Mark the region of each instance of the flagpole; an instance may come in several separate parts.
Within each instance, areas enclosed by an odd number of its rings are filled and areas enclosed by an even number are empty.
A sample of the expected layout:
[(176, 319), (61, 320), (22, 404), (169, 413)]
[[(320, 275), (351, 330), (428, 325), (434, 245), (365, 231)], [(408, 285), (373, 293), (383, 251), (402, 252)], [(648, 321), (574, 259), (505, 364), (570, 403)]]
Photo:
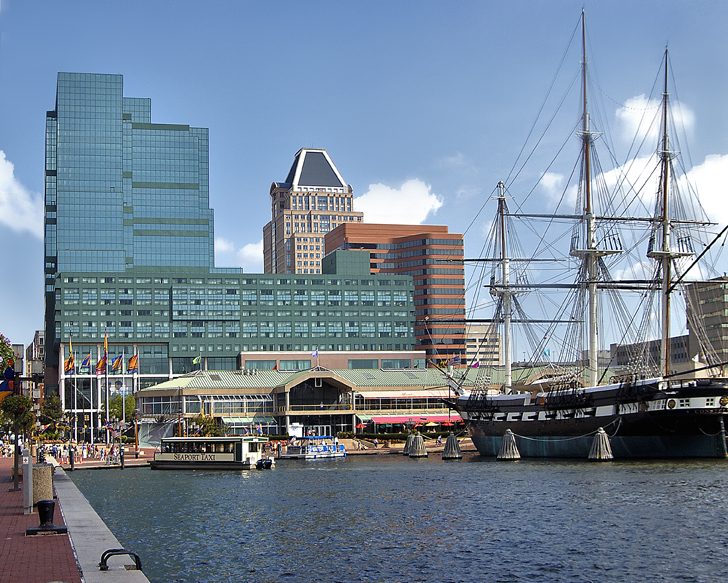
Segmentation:
[(74, 367), (73, 372), (74, 370), (74, 439), (77, 444), (78, 442), (78, 410), (77, 395), (78, 393), (77, 384), (76, 359), (76, 355), (75, 351), (72, 355), (74, 360), (73, 361)]
[(110, 415), (109, 406), (110, 394), (108, 380), (108, 340), (105, 332), (104, 352), (105, 366), (104, 368), (105, 374), (105, 442), (107, 446), (109, 443), (109, 423)]
[[(82, 393), (83, 398), (82, 401), (82, 410), (84, 417), (83, 422), (84, 420), (84, 428), (83, 435), (85, 440), (85, 431), (86, 427), (85, 416), (85, 394)], [(90, 364), (90, 358), (89, 360), (89, 366)], [(91, 384), (90, 386), (90, 392), (91, 390)], [(90, 366), (89, 369), (90, 371)]]
[(122, 354), (121, 370), (122, 378), (122, 424), (125, 424), (125, 392), (124, 381), (125, 381), (123, 369), (124, 369), (125, 353), (123, 349)]

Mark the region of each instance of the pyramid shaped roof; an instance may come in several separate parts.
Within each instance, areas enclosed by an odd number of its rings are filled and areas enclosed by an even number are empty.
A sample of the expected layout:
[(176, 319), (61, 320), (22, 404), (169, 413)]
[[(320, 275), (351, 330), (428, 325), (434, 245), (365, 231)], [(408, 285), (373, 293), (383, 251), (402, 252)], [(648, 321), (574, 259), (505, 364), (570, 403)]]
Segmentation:
[(302, 148), (295, 155), (293, 164), (289, 171), (285, 184), (294, 187), (302, 186), (318, 188), (326, 188), (330, 187), (341, 188), (348, 188), (346, 183), (325, 149), (318, 149)]

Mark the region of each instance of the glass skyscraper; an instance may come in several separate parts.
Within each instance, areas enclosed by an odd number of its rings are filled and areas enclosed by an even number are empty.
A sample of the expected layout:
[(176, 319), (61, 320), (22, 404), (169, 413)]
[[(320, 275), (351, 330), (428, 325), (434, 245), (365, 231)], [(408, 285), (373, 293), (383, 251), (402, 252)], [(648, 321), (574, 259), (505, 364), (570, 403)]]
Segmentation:
[(208, 270), (214, 266), (213, 212), (209, 207), (208, 130), (185, 125), (151, 124), (151, 100), (122, 97), (122, 75), (59, 73), (58, 78), (56, 110), (46, 114), (46, 269), (47, 291), (52, 293), (54, 273), (71, 271), (120, 272), (133, 268), (153, 272), (161, 267), (187, 268)]
[[(131, 384), (126, 364), (131, 354), (139, 354), (138, 389), (202, 367), (233, 370), (242, 351), (383, 350), (412, 350), (415, 342), (412, 277), (395, 275), (382, 278), (369, 274), (368, 260), (337, 260), (317, 274), (244, 275), (241, 268), (217, 268), (214, 264), (214, 216), (209, 204), (208, 129), (179, 124), (151, 123), (151, 99), (124, 97), (122, 75), (59, 73), (55, 109), (46, 113), (45, 206), (45, 293), (46, 385), (51, 392), (59, 385), (64, 403), (80, 396), (83, 406), (97, 410), (95, 366), (103, 353), (104, 338), (108, 337), (109, 359), (124, 355), (122, 369), (112, 372), (117, 387)], [(72, 339), (76, 367), (64, 372)], [(89, 365), (80, 366), (89, 354)], [(77, 388), (68, 380), (75, 376)]]

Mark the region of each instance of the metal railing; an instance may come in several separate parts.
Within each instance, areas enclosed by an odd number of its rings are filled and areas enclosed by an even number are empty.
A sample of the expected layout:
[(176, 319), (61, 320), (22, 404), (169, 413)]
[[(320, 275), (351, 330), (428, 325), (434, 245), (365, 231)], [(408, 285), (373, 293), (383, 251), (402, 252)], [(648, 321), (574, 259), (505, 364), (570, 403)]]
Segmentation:
[(388, 416), (418, 416), (438, 414), (447, 415), (449, 409), (441, 405), (440, 406), (430, 405), (425, 407), (409, 408), (405, 408), (390, 406), (375, 407), (369, 406), (359, 406), (355, 407), (350, 404), (343, 405), (324, 405), (324, 407), (311, 405), (292, 405), (287, 408), (284, 406), (279, 406), (277, 412), (281, 414), (304, 413), (317, 414), (315, 413), (324, 414), (345, 411), (360, 415), (375, 416), (379, 415)]

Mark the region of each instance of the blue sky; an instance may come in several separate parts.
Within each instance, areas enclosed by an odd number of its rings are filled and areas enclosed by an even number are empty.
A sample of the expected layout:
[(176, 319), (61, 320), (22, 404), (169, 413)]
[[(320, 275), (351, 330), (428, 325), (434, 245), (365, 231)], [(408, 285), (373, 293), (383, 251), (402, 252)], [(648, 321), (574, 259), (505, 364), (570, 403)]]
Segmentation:
[[(626, 119), (652, 87), (667, 43), (685, 115), (690, 158), (709, 216), (725, 225), (728, 216), (716, 178), (728, 168), (728, 42), (728, 3), (720, 1), (631, 1), (291, 2), (88, 1), (0, 0), (0, 246), (3, 251), (0, 328), (13, 342), (28, 343), (43, 324), (42, 200), (45, 111), (53, 109), (58, 71), (123, 73), (125, 96), (152, 98), (152, 122), (189, 124), (210, 129), (210, 202), (215, 211), (218, 266), (243, 266), (247, 272), (262, 272), (262, 227), (270, 219), (269, 184), (283, 180), (299, 147), (325, 147), (355, 194), (355, 210), (365, 211), (365, 220), (441, 224), (466, 235), (466, 256), (478, 256), (495, 204), (488, 201), (498, 181), (509, 177), (562, 58), (567, 78), (580, 67), (578, 50), (564, 54), (585, 5), (590, 65), (604, 106), (604, 120), (619, 131), (630, 125)], [(572, 99), (560, 130), (577, 120), (578, 99)], [(548, 195), (531, 198), (529, 209), (541, 213), (548, 208)], [(555, 176), (571, 171), (565, 166), (551, 168)], [(517, 201), (519, 193), (517, 182), (508, 188)], [(528, 181), (536, 175), (523, 172), (524, 190)]]

